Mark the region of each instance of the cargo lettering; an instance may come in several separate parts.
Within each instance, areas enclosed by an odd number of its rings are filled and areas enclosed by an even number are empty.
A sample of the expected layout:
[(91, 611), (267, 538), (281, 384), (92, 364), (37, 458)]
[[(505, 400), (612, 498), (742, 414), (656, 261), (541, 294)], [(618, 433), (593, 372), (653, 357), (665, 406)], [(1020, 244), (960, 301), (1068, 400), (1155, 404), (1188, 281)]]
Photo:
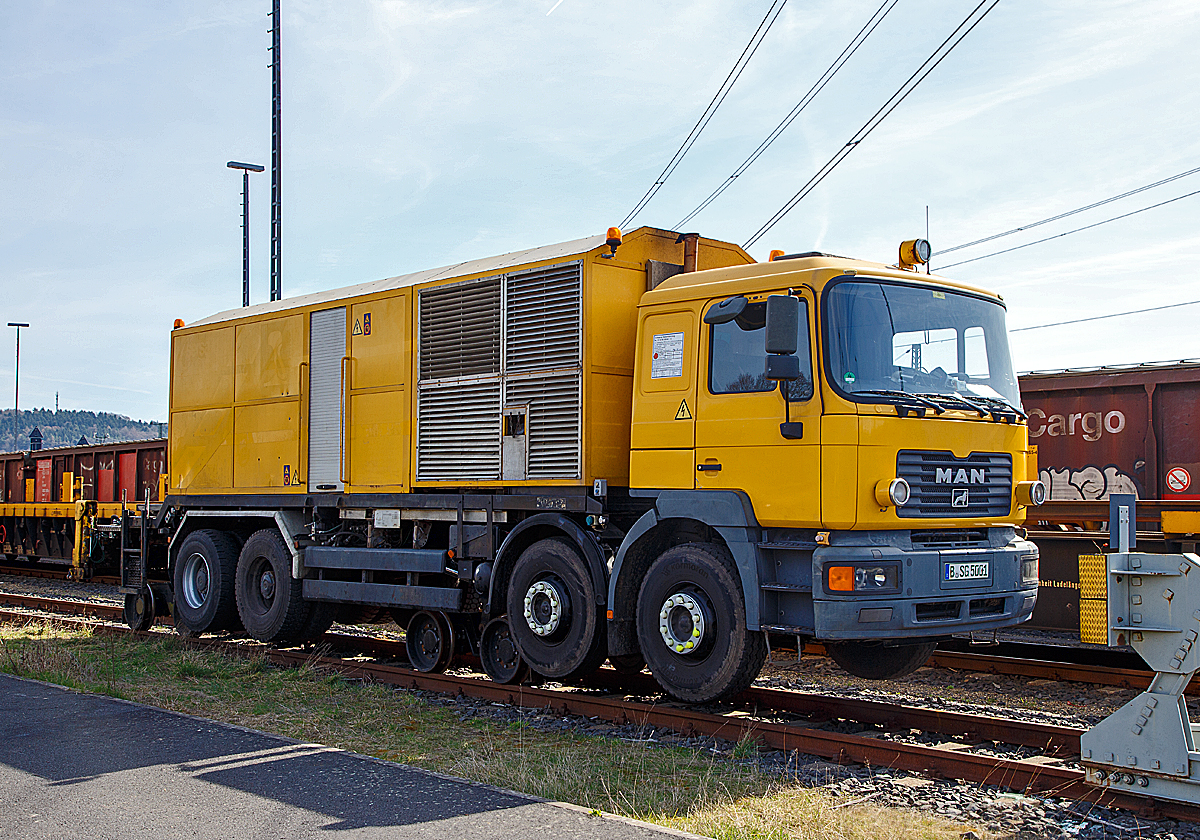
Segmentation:
[(1034, 408), (1029, 411), (1029, 438), (1034, 439), (1044, 435), (1052, 436), (1075, 436), (1078, 432), (1087, 442), (1098, 441), (1106, 430), (1109, 434), (1119, 434), (1126, 426), (1126, 417), (1120, 410), (1113, 410), (1103, 414), (1096, 412), (1046, 415), (1041, 409)]

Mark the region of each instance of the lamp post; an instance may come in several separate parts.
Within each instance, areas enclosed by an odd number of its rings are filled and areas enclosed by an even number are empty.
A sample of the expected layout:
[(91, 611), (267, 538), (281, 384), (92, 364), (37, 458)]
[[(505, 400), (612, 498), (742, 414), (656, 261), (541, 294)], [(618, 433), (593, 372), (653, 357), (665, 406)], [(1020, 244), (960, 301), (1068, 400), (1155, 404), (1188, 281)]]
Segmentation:
[(16, 328), (16, 359), (14, 375), (15, 390), (14, 399), (13, 440), (13, 447), (15, 452), (18, 445), (18, 426), (19, 404), (19, 343), (20, 329), (23, 327), (29, 328), (29, 323), (8, 322), (8, 326)]
[(240, 169), (243, 173), (243, 216), (242, 220), (243, 234), (243, 307), (250, 306), (250, 289), (249, 274), (250, 270), (249, 255), (249, 245), (250, 241), (248, 224), (249, 194), (248, 178), (249, 172), (264, 172), (264, 166), (233, 161), (228, 161), (227, 167), (233, 169)]

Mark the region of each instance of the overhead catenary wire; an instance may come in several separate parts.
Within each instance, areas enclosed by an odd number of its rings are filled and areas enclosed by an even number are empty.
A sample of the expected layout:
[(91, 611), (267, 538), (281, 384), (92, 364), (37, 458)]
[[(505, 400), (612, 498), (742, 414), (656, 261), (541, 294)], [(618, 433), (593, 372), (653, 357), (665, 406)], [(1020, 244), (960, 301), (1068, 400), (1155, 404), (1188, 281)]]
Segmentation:
[(772, 0), (771, 5), (733, 67), (696, 123), (658, 177), (621, 223), (620, 227), (625, 228), (649, 202), (678, 166), (727, 96), (786, 5), (787, 0)]
[(1200, 166), (1175, 175), (1072, 210), (1009, 230), (935, 252), (932, 256), (938, 256), (988, 242), (1052, 222), (1060, 220), (1089, 210), (1094, 209), (1200, 172)]
[(754, 163), (796, 119), (853, 55), (867, 38), (900, 0), (884, 0), (883, 4), (875, 11), (869, 20), (786, 116), (768, 135), (742, 164), (738, 166), (732, 174), (696, 207), (675, 225), (675, 230), (682, 230), (687, 223), (705, 209)]
[(1126, 316), (1146, 313), (1200, 304), (1200, 300), (1194, 300), (1136, 310), (1127, 311), (1045, 324), (1009, 329), (1009, 333), (1048, 328)]
[(940, 271), (1008, 253), (1050, 241), (1136, 215), (1190, 197), (1200, 194), (1200, 190), (1198, 190), (1120, 215), (1078, 228), (1028, 243), (939, 267)]
[(817, 173), (762, 226), (743, 244), (742, 248), (749, 248), (771, 229), (805, 197), (829, 175), (836, 166), (902, 103), (912, 92), (995, 7), (1001, 0), (982, 0), (942, 43), (884, 104)]

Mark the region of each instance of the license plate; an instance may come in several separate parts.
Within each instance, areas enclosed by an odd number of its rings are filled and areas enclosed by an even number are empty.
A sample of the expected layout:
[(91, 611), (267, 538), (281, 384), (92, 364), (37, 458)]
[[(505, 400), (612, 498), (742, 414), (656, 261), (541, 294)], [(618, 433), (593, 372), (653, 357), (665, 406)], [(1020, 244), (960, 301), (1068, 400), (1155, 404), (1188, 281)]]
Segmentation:
[(990, 564), (986, 562), (950, 562), (944, 564), (944, 581), (989, 579), (990, 575)]

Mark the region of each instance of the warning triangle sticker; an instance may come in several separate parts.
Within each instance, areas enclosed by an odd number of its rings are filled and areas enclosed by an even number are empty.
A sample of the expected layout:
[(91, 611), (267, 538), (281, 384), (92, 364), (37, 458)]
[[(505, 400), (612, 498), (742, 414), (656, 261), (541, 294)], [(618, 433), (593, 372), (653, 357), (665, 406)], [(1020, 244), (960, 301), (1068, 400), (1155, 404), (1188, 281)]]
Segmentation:
[(675, 416), (675, 420), (689, 420), (693, 419), (688, 407), (686, 403), (686, 399), (682, 400)]
[(356, 319), (353, 328), (352, 335), (357, 336), (363, 335), (363, 330), (361, 320)]

